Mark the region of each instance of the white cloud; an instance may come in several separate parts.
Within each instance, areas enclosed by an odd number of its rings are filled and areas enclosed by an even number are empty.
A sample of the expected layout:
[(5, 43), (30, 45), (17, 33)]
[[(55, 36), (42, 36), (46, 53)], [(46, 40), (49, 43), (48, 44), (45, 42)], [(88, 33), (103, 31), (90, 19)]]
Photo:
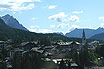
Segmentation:
[(33, 32), (37, 32), (37, 30), (33, 27), (31, 25), (31, 28), (26, 28), (30, 31)]
[(77, 28), (82, 28), (80, 26), (76, 25), (71, 25), (68, 30), (69, 31), (64, 32), (67, 33), (68, 33)]
[(39, 28), (38, 33), (53, 33), (53, 31), (49, 29), (40, 29)]
[(31, 25), (30, 28), (27, 29), (32, 32), (37, 32), (37, 31), (40, 27), (37, 25), (33, 26), (35, 25)]
[(0, 0), (0, 11), (4, 10), (17, 11), (26, 10), (31, 9), (35, 7), (34, 2), (37, 2), (35, 1), (40, 2), (42, 1), (39, 0)]
[(16, 12), (13, 12), (13, 14), (16, 14)]
[(40, 28), (40, 26), (36, 25), (35, 24), (35, 28)]
[(57, 21), (58, 22), (64, 23), (67, 22), (65, 23), (74, 22), (80, 22), (80, 18), (78, 16), (74, 15), (70, 16), (64, 13), (65, 12), (61, 12), (59, 13), (48, 17), (48, 19)]
[(48, 19), (57, 21), (58, 22), (65, 22), (66, 21), (65, 18), (69, 15), (67, 15), (63, 12), (61, 12), (59, 13), (48, 17)]
[(102, 16), (103, 17), (99, 17), (99, 21), (100, 20), (104, 21), (104, 17)]
[(74, 11), (71, 13), (76, 14), (80, 14), (84, 12), (82, 11)]
[(74, 15), (72, 16), (70, 16), (69, 19), (71, 22), (80, 22), (80, 20), (78, 16)]
[(28, 28), (28, 30), (32, 32), (36, 32), (36, 29), (32, 28)]
[(39, 18), (33, 17), (32, 20), (37, 20)]
[(30, 26), (31, 29), (36, 27), (34, 26)]
[(50, 28), (54, 28), (56, 26), (54, 25), (50, 25)]
[(41, 0), (40, 0), (35, 0), (33, 1), (42, 2)]
[(55, 5), (52, 5), (48, 6), (48, 9), (55, 9), (57, 7)]
[(72, 30), (77, 28), (81, 28), (81, 27), (77, 25), (73, 25), (68, 29)]
[(103, 24), (102, 22), (100, 27), (103, 27), (104, 29), (104, 22)]
[(41, 28), (37, 25), (33, 26), (33, 25), (29, 27), (31, 28), (28, 28), (29, 31), (39, 33), (52, 33), (55, 32), (49, 29), (39, 29)]
[(69, 24), (67, 23), (68, 24), (62, 23), (60, 24), (56, 27), (61, 28), (69, 27)]
[(49, 29), (38, 29), (32, 28), (28, 28), (29, 31), (39, 33), (52, 33), (55, 32)]
[(36, 26), (32, 25), (31, 24), (30, 29), (41, 28), (37, 25), (34, 25)]

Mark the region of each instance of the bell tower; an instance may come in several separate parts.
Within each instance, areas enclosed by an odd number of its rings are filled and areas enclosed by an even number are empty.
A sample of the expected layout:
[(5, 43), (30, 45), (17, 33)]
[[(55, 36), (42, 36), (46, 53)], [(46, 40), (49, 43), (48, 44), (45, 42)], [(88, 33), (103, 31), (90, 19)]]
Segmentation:
[(85, 45), (86, 43), (86, 38), (84, 29), (83, 28), (82, 39), (82, 45)]

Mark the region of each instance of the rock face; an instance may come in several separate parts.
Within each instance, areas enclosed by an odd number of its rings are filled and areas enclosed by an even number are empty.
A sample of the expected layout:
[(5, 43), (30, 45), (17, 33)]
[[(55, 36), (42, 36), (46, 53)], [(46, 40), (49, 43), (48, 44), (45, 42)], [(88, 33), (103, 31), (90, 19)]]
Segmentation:
[[(86, 38), (89, 38), (97, 34), (104, 33), (104, 28), (97, 28), (99, 29), (94, 30), (96, 29), (84, 29), (85, 31)], [(70, 32), (65, 34), (65, 36), (70, 37), (78, 38), (82, 38), (82, 35), (83, 29), (76, 29)]]
[(17, 19), (12, 16), (11, 17), (8, 13), (7, 15), (1, 17), (1, 19), (3, 19), (6, 24), (11, 27), (14, 28), (22, 30), (28, 31), (24, 26), (19, 23)]

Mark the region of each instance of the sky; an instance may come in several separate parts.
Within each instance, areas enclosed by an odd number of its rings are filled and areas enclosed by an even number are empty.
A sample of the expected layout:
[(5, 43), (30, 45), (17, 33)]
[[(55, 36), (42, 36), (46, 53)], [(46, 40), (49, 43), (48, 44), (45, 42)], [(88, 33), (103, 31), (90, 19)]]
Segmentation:
[(0, 16), (5, 16), (3, 15), (9, 14), (18, 20), (20, 24), (21, 24), (29, 30), (33, 32), (42, 33), (46, 33), (61, 32), (66, 33), (71, 31), (75, 29), (76, 28), (85, 28), (96, 29), (100, 27), (104, 27), (104, 0), (0, 0)]

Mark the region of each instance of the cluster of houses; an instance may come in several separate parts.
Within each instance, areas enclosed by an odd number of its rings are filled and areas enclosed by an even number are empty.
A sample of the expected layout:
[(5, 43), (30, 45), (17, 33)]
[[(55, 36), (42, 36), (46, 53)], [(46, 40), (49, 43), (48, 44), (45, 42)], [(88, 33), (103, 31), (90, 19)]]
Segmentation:
[[(11, 69), (12, 67), (11, 62), (10, 64), (9, 59), (12, 59), (15, 52), (18, 53), (19, 56), (23, 56), (23, 54), (29, 51), (33, 51), (37, 52), (41, 54), (42, 58), (46, 58), (51, 59), (48, 61), (53, 61), (58, 64), (62, 59), (68, 59), (64, 57), (66, 56), (66, 55), (70, 53), (71, 53), (72, 50), (77, 50), (77, 51), (81, 49), (84, 44), (86, 44), (86, 40), (84, 30), (83, 31), (82, 43), (77, 42), (73, 41), (69, 42), (53, 42), (51, 46), (41, 46), (37, 44), (39, 43), (35, 41), (29, 42), (24, 42), (20, 44), (19, 48), (14, 48), (9, 51), (8, 52), (8, 56), (6, 57), (7, 61), (4, 62), (7, 62), (8, 66), (8, 69)], [(100, 44), (99, 41), (94, 41), (89, 43), (88, 42), (89, 49), (95, 50), (98, 45)], [(0, 50), (1, 52), (2, 48), (8, 48), (6, 47), (13, 45), (9, 42), (0, 41)], [(72, 62), (71, 65), (73, 67), (78, 67), (78, 65), (76, 63)], [(89, 68), (88, 69), (90, 68), (87, 67), (85, 67), (85, 69)], [(1, 62), (2, 62), (1, 58), (0, 61)], [(91, 67), (93, 66), (88, 66)]]

